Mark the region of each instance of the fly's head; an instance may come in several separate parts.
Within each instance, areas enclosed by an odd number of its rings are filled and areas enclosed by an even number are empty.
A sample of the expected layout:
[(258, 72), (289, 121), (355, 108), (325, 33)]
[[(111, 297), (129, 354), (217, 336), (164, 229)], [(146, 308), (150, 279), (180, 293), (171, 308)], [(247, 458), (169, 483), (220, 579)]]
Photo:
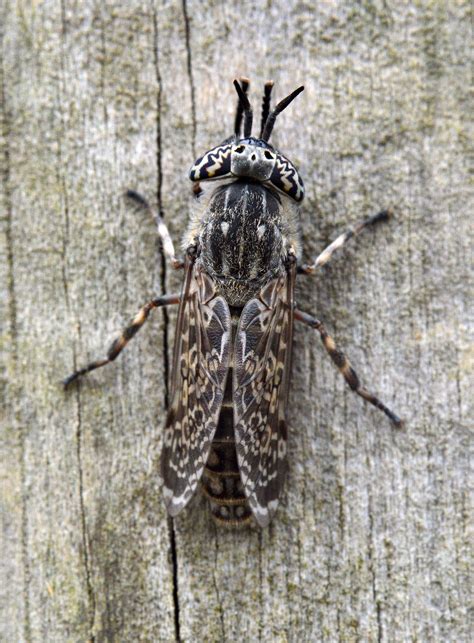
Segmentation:
[(249, 137), (237, 141), (232, 147), (230, 158), (230, 174), (236, 177), (247, 177), (262, 182), (270, 180), (275, 169), (277, 157), (275, 150), (267, 143), (257, 138)]
[[(190, 179), (195, 182), (202, 182), (219, 179), (230, 179), (254, 181), (270, 186), (285, 194), (297, 203), (304, 199), (304, 185), (299, 173), (293, 164), (268, 142), (278, 114), (285, 109), (304, 88), (300, 87), (283, 100), (270, 112), (270, 99), (273, 82), (266, 83), (262, 106), (262, 118), (259, 138), (251, 136), (253, 115), (251, 106), (247, 97), (248, 81), (241, 78), (242, 85), (235, 79), (234, 84), (239, 97), (235, 126), (235, 134), (197, 159), (190, 171)], [(241, 136), (241, 128), (243, 116), (244, 120), (243, 138)]]

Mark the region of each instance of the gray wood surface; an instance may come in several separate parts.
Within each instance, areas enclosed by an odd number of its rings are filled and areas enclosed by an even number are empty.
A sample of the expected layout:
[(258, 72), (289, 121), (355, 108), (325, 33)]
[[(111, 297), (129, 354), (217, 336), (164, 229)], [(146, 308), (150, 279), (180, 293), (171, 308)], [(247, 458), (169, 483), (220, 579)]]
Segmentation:
[[(276, 0), (249, 2), (3, 1), (1, 5), (0, 396), (1, 545), (0, 640), (8, 641), (319, 641), (469, 641), (468, 605), (472, 584), (468, 450), (472, 391), (469, 305), (472, 301), (471, 198), (468, 181), (471, 34), (469, 2), (313, 2)], [(264, 80), (274, 78), (277, 99), (304, 82), (306, 90), (279, 119), (272, 141), (299, 166), (308, 190), (302, 213), (305, 258), (310, 259), (349, 224), (390, 204), (397, 211), (393, 221), (363, 235), (316, 276), (299, 281), (299, 306), (319, 316), (346, 350), (364, 382), (407, 420), (405, 430), (394, 430), (384, 416), (350, 393), (310, 329), (296, 329), (293, 387), (290, 398), (290, 474), (275, 522), (265, 531), (225, 532), (213, 526), (204, 500), (197, 498), (186, 512), (171, 522), (164, 511), (157, 469), (175, 315), (158, 312), (114, 365), (98, 371), (66, 395), (58, 382), (75, 367), (102, 355), (112, 337), (151, 295), (179, 290), (179, 276), (164, 265), (152, 221), (125, 206), (120, 193), (131, 186), (158, 203), (177, 243), (185, 227), (191, 200), (187, 171), (195, 157), (231, 133), (235, 100), (232, 78), (249, 75), (256, 113)]]

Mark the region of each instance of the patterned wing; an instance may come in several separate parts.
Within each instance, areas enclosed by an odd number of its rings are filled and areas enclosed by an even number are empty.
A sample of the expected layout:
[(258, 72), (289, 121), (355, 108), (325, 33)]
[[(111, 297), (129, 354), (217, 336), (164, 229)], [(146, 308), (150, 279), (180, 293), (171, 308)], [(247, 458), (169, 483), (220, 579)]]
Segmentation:
[(217, 422), (225, 388), (230, 355), (231, 319), (228, 305), (222, 297), (216, 296), (213, 284), (209, 277), (190, 262), (187, 267), (178, 317), (173, 365), (173, 380), (171, 404), (165, 424), (164, 443), (161, 460), (161, 471), (164, 482), (164, 498), (169, 514), (175, 516), (184, 508), (194, 494), (208, 458), (210, 447), (216, 430)]
[(293, 307), (294, 271), (287, 276), (276, 279), (263, 289), (258, 297), (248, 302), (242, 312), (237, 331), (234, 353), (234, 378), (233, 385), (235, 436), (238, 462), (245, 493), (256, 520), (261, 527), (267, 526), (276, 510), (280, 493), (287, 472), (287, 428), (285, 414), (289, 387), (293, 326)]

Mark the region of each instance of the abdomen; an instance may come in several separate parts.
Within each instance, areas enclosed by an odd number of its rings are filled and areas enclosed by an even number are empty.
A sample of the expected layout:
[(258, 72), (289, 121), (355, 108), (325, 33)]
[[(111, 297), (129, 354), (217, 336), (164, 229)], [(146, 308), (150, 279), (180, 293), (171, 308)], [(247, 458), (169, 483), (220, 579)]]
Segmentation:
[[(212, 516), (216, 523), (229, 527), (239, 527), (248, 524), (252, 518), (252, 513), (246, 499), (241, 481), (238, 465), (234, 434), (232, 387), (232, 360), (228, 373), (225, 392), (215, 436), (211, 448), (208, 460), (201, 479), (201, 485), (203, 493), (208, 499)], [(235, 308), (231, 310), (232, 316), (233, 336), (239, 319), (241, 309)]]

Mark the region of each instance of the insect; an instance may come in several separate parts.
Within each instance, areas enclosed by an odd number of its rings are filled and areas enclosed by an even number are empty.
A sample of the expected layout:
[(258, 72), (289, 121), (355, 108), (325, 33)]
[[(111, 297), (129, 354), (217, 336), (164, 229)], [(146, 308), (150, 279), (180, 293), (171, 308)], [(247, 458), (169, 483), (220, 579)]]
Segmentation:
[(287, 470), (287, 405), (290, 377), (294, 320), (301, 322), (317, 331), (328, 354), (354, 392), (385, 413), (396, 426), (402, 421), (374, 395), (363, 387), (345, 354), (339, 349), (321, 321), (296, 308), (294, 292), (297, 274), (311, 274), (330, 260), (334, 252), (367, 227), (390, 218), (387, 210), (365, 219), (343, 233), (309, 265), (301, 264), (298, 210), (304, 195), (304, 184), (295, 166), (268, 142), (277, 117), (303, 90), (301, 86), (271, 109), (272, 82), (265, 83), (259, 137), (252, 137), (253, 112), (248, 97), (249, 80), (233, 81), (238, 97), (234, 134), (196, 160), (190, 171), (196, 194), (194, 211), (183, 240), (184, 262), (177, 259), (171, 237), (159, 213), (153, 211), (145, 199), (131, 190), (127, 194), (132, 201), (154, 214), (165, 254), (175, 268), (185, 271), (180, 295), (164, 295), (147, 302), (108, 350), (107, 356), (73, 373), (64, 381), (65, 387), (83, 375), (113, 361), (146, 321), (152, 309), (179, 304), (172, 372), (171, 401), (165, 424), (161, 468), (165, 504), (170, 515), (175, 516), (184, 509), (200, 485), (210, 504), (212, 516), (220, 525), (237, 526), (255, 521), (261, 528), (267, 526), (276, 512)]

